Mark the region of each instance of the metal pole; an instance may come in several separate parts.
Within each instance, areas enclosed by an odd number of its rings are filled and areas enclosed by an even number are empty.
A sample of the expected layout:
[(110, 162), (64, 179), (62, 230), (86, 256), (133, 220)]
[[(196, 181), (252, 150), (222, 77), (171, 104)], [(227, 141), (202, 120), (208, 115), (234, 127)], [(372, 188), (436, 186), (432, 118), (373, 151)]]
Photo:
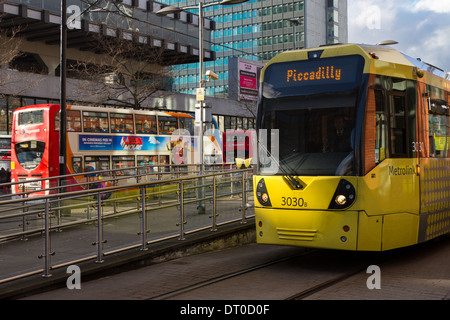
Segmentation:
[(246, 215), (247, 203), (246, 184), (246, 172), (243, 172), (242, 175), (242, 219), (241, 223), (243, 224), (246, 223)]
[(146, 190), (145, 186), (141, 186), (140, 191), (141, 189), (141, 208), (142, 212), (141, 225), (141, 237), (142, 245), (141, 250), (144, 251), (148, 250), (147, 246), (146, 248), (147, 242), (147, 236), (146, 238), (147, 232), (147, 226), (146, 205), (146, 198), (145, 200), (146, 194)]
[(216, 198), (217, 196), (217, 192), (216, 177), (218, 176), (214, 176), (213, 179), (213, 212), (212, 217), (213, 221), (211, 231), (217, 231), (216, 212), (216, 208), (217, 202)]
[[(203, 88), (204, 84), (203, 77), (203, 59), (204, 55), (203, 48), (203, 27), (204, 23), (203, 14), (203, 3), (199, 2), (198, 6), (199, 12), (199, 80), (200, 88)], [(203, 135), (204, 123), (203, 112), (204, 108), (203, 101), (199, 101), (200, 107), (200, 128), (199, 141), (200, 161), (200, 165), (199, 176), (203, 175), (204, 169), (204, 161), (203, 146), (204, 142)], [(200, 200), (197, 209), (199, 214), (205, 214), (205, 206), (202, 200)], [(203, 187), (198, 188), (199, 198), (202, 199), (204, 194)], [(200, 185), (203, 185), (203, 180), (201, 177), (200, 181)]]
[(185, 240), (184, 235), (184, 223), (185, 225), (184, 216), (184, 186), (183, 181), (180, 181), (179, 186), (179, 192), (180, 212), (180, 220), (179, 224), (180, 228), (180, 235), (179, 240)]
[(103, 245), (106, 241), (103, 240), (103, 233), (102, 210), (101, 197), (101, 193), (97, 191), (97, 244), (97, 258), (96, 263), (102, 263), (104, 262), (103, 257)]
[(44, 242), (44, 253), (40, 258), (44, 257), (44, 272), (43, 277), (47, 278), (51, 277), (50, 270), (50, 235), (49, 231), (50, 227), (49, 218), (49, 208), (48, 199), (46, 199), (45, 202), (44, 225), (45, 229)]
[[(60, 116), (59, 149), (59, 175), (61, 176), (66, 174), (66, 169), (67, 165), (66, 161), (66, 59), (67, 37), (67, 0), (61, 0), (61, 16), (60, 39)], [(65, 178), (60, 178), (59, 182), (61, 187), (65, 185)], [(60, 189), (59, 192), (62, 193), (64, 189)]]

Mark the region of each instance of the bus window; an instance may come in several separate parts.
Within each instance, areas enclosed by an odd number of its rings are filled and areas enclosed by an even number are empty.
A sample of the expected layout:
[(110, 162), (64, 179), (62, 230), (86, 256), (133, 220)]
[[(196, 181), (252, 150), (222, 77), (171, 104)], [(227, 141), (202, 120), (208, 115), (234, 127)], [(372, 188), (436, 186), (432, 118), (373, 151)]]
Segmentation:
[[(84, 172), (96, 171), (103, 170), (109, 170), (109, 157), (107, 156), (85, 156), (84, 167)], [(94, 174), (92, 175), (88, 175), (91, 176), (97, 176)]]
[(142, 155), (144, 156), (137, 156), (137, 165), (140, 166), (146, 166), (146, 168), (139, 169), (139, 173), (142, 174), (150, 173), (153, 172), (154, 168), (153, 167), (149, 167), (147, 166), (156, 165), (158, 162), (158, 156), (156, 155), (151, 156), (147, 155)]
[(19, 114), (18, 121), (18, 125), (19, 125), (42, 124), (44, 119), (44, 114), (43, 110), (35, 110), (33, 111), (20, 112)]
[(114, 133), (134, 133), (133, 124), (133, 116), (132, 114), (112, 113), (110, 114), (111, 122), (111, 132)]
[(84, 132), (92, 132), (101, 133), (108, 132), (108, 114), (105, 112), (98, 112), (84, 111), (83, 114), (83, 128)]
[(112, 169), (125, 169), (123, 170), (117, 171), (117, 175), (128, 175), (130, 176), (135, 174), (133, 169), (126, 169), (135, 166), (134, 157), (135, 156), (113, 156), (112, 159)]
[(28, 141), (17, 143), (15, 145), (15, 149), (16, 155), (20, 165), (25, 169), (30, 170), (37, 168), (41, 161), (44, 154), (45, 146), (45, 142), (33, 140), (34, 141)]
[(137, 156), (137, 162), (138, 166), (144, 166), (153, 165), (158, 163), (158, 156), (156, 155), (151, 156), (147, 155), (143, 155), (145, 156)]
[(177, 119), (175, 117), (165, 116), (158, 116), (159, 132), (159, 134), (170, 134), (177, 129), (178, 129), (177, 123)]
[(82, 168), (81, 164), (82, 158), (80, 157), (73, 157), (72, 160), (72, 166), (74, 173), (80, 173), (82, 172)]
[(76, 132), (81, 132), (81, 118), (80, 111), (76, 110), (67, 110), (67, 117), (66, 121), (67, 131)]
[(144, 115), (135, 115), (136, 127), (136, 129), (137, 133), (156, 134), (157, 132), (156, 116)]
[[(166, 165), (170, 164), (170, 160), (168, 155), (161, 155), (159, 158), (159, 164), (162, 165)], [(168, 167), (163, 167), (159, 170), (162, 172), (169, 172), (170, 170), (171, 169), (167, 166)]]
[(192, 118), (185, 117), (181, 117), (179, 118), (180, 122), (180, 128), (189, 131), (192, 136), (194, 133), (194, 119)]

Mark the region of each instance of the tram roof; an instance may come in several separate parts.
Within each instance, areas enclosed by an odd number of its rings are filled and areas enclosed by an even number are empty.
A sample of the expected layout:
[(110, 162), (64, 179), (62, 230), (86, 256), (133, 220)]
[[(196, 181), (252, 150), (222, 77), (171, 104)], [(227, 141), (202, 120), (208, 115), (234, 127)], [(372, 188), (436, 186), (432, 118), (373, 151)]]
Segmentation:
[(364, 73), (371, 73), (409, 79), (418, 79), (417, 72), (418, 68), (424, 72), (424, 77), (419, 80), (445, 89), (450, 90), (450, 80), (443, 70), (437, 67), (422, 61), (423, 60), (413, 58), (389, 46), (383, 45), (349, 44), (334, 44), (336, 45), (323, 46), (316, 48), (287, 51), (273, 58), (268, 64), (296, 60), (307, 60), (311, 58), (316, 51), (321, 58), (341, 56), (356, 54), (361, 55), (365, 58), (366, 62)]

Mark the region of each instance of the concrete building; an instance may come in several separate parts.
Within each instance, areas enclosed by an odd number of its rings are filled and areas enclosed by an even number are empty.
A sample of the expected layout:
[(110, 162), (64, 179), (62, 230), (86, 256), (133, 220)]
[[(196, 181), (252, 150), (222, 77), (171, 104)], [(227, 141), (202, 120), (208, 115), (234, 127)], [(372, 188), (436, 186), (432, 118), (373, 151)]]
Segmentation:
[[(59, 73), (60, 65), (60, 2), (53, 0), (7, 0), (0, 3), (0, 35), (2, 64), (0, 70), (0, 138), (7, 139), (11, 132), (12, 113), (16, 108), (27, 105), (42, 103), (59, 103), (60, 95)], [(158, 53), (161, 57), (155, 63), (155, 68), (181, 63), (194, 63), (199, 60), (198, 39), (198, 16), (187, 12), (174, 16), (162, 17), (155, 14), (162, 6), (159, 2), (142, 0), (104, 1), (76, 0), (68, 0), (68, 17), (73, 25), (67, 34), (67, 64), (77, 61), (101, 62), (107, 53), (99, 51), (98, 42), (117, 40), (126, 40), (139, 43), (147, 49)], [(195, 112), (195, 96), (158, 91), (142, 103), (140, 107)], [(67, 73), (67, 104), (106, 105), (105, 101), (98, 96), (88, 93), (84, 89), (88, 86), (77, 71)], [(232, 121), (228, 116), (238, 117), (251, 119), (254, 115), (241, 109), (237, 103), (228, 104), (224, 101), (208, 98), (207, 103), (213, 106), (212, 112), (223, 125)], [(204, 61), (212, 61), (215, 57), (210, 44), (214, 23), (209, 19), (205, 19), (204, 30), (205, 44)], [(115, 82), (117, 74), (107, 73), (104, 80)], [(2, 140), (2, 148), (8, 144)], [(96, 3), (96, 6), (90, 6), (89, 3)], [(150, 75), (153, 70), (146, 70)]]

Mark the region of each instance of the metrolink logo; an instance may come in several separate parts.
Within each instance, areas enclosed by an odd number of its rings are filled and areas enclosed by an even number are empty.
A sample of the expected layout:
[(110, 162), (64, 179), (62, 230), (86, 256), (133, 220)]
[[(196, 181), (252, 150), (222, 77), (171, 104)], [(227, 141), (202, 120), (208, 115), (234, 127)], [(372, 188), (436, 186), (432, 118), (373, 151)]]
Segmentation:
[(400, 166), (396, 167), (392, 166), (389, 166), (389, 175), (392, 176), (404, 176), (413, 175), (415, 174), (415, 170), (413, 166), (405, 165), (407, 166)]

